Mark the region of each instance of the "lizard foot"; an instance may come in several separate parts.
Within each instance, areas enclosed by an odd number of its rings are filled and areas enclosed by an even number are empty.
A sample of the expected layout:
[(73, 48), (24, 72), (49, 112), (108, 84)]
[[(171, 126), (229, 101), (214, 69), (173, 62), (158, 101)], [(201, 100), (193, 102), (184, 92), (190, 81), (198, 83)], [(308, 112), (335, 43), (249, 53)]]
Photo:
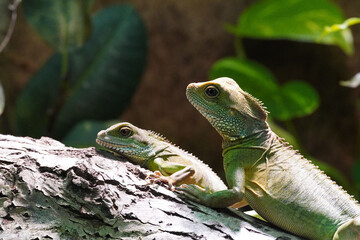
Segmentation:
[(208, 196), (211, 194), (208, 188), (204, 189), (196, 185), (192, 184), (188, 185), (187, 184), (183, 184), (179, 187), (176, 187), (175, 190), (180, 196), (180, 197), (188, 199), (195, 202), (203, 204), (207, 202)]
[(160, 171), (155, 171), (152, 173), (148, 174), (145, 180), (150, 180), (148, 181), (152, 184), (160, 182), (162, 182), (166, 183), (171, 191), (175, 191), (175, 186), (174, 186), (176, 182), (177, 181), (172, 178), (167, 176), (162, 175)]

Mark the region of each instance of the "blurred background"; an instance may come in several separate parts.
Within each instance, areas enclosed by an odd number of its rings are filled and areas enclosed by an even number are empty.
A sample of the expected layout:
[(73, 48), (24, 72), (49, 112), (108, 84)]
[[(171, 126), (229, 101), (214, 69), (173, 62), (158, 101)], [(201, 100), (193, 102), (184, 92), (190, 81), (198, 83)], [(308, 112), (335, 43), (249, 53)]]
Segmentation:
[(360, 91), (358, 87), (360, 81), (360, 40), (360, 2), (356, 0), (264, 0), (254, 1), (226, 0), (141, 1), (80, 0), (68, 1), (36, 0), (0, 0), (0, 113), (0, 133), (35, 137), (48, 136), (75, 147), (95, 146), (96, 133), (119, 121), (128, 121), (141, 128), (154, 130), (206, 162), (223, 178), (221, 148), (221, 138), (210, 125), (187, 101), (185, 91), (187, 84), (225, 76), (233, 77), (242, 88), (263, 101), (269, 112), (269, 121), (272, 129), (322, 169), (358, 199), (360, 190)]

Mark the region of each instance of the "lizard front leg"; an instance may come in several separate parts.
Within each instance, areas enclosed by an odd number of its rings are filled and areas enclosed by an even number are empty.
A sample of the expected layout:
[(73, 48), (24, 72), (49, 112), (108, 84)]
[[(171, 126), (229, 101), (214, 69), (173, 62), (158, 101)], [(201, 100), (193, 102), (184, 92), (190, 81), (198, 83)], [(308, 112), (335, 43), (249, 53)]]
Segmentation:
[(360, 217), (357, 217), (345, 223), (338, 228), (334, 235), (333, 240), (360, 240)]
[(242, 200), (244, 196), (245, 188), (245, 173), (243, 168), (229, 168), (229, 171), (226, 172), (226, 176), (228, 180), (229, 185), (231, 188), (226, 190), (218, 191), (212, 193), (208, 190), (204, 191), (199, 188), (195, 185), (182, 185), (175, 190), (182, 196), (188, 199), (210, 207), (219, 208), (228, 207)]
[(147, 178), (151, 178), (153, 182), (159, 181), (164, 182), (168, 184), (171, 190), (175, 190), (174, 186), (179, 184), (194, 175), (195, 171), (192, 166), (187, 166), (180, 164), (166, 161), (161, 158), (156, 158), (155, 160), (151, 162), (148, 166), (150, 170), (154, 171), (154, 174), (150, 174)]
[(174, 186), (178, 185), (182, 182), (186, 180), (188, 178), (194, 175), (195, 172), (193, 168), (189, 166), (181, 170), (177, 172), (176, 172), (169, 176), (165, 176), (158, 170), (154, 171), (154, 173), (147, 176), (147, 179), (150, 179), (151, 182), (158, 182), (158, 181), (167, 183), (172, 191), (176, 190)]

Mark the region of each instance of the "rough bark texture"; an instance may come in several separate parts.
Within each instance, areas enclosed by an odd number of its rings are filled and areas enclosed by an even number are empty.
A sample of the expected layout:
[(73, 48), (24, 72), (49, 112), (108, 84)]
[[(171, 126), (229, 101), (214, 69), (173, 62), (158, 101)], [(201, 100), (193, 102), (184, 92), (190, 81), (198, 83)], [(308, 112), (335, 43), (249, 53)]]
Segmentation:
[(8, 135), (0, 135), (0, 239), (261, 239), (300, 239), (291, 235), (280, 231), (259, 220), (254, 220), (250, 223), (245, 221), (227, 209), (214, 210), (194, 203), (183, 201), (174, 193), (159, 185), (150, 185), (144, 180), (148, 171), (118, 158), (106, 152), (96, 152), (94, 148), (82, 149), (69, 148), (58, 142), (49, 138), (36, 139), (15, 137)]

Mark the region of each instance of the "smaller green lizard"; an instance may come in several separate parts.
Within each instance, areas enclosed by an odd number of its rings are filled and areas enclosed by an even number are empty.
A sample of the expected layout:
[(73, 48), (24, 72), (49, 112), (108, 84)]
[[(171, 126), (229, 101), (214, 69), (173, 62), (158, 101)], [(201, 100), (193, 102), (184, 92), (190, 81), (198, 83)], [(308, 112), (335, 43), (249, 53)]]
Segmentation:
[(199, 159), (191, 154), (170, 143), (167, 139), (152, 131), (141, 129), (127, 122), (123, 122), (114, 125), (105, 130), (100, 131), (97, 136), (96, 142), (107, 149), (116, 154), (119, 154), (128, 158), (133, 162), (138, 164), (152, 171), (156, 174), (151, 176), (168, 183), (170, 186), (174, 185), (178, 186), (185, 183), (198, 185), (203, 189), (207, 189), (212, 192), (228, 189), (224, 183), (209, 166), (204, 163)]

